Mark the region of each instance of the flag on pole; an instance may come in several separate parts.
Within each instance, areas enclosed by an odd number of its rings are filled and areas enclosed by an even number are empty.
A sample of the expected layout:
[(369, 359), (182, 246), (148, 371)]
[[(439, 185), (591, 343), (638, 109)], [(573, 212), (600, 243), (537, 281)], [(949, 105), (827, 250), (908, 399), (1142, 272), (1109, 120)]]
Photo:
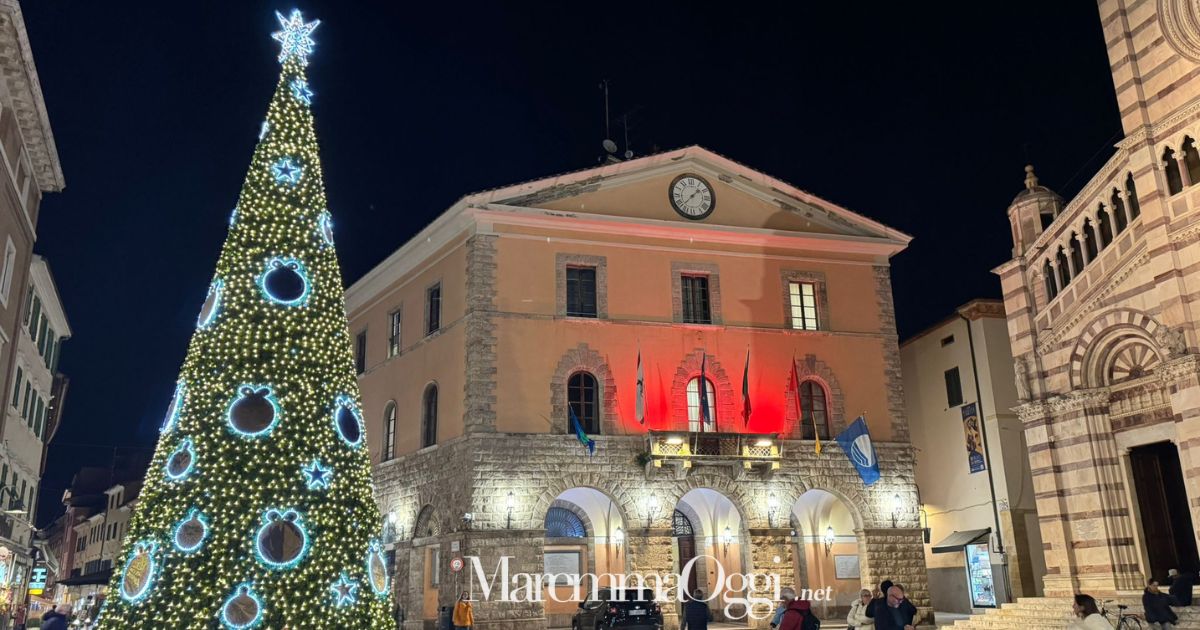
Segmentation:
[(835, 438), (846, 455), (857, 470), (865, 485), (871, 485), (880, 479), (880, 472), (875, 450), (864, 418), (860, 416)]
[(636, 387), (635, 416), (637, 420), (640, 424), (645, 424), (645, 398), (644, 375), (640, 347), (637, 354), (636, 379)]
[[(794, 393), (796, 406), (801, 424), (810, 418), (805, 418), (805, 411), (803, 407), (800, 385), (801, 383), (796, 365), (794, 357), (791, 363), (791, 383)], [(815, 415), (810, 413), (809, 415), (812, 423), (815, 442), (814, 449), (816, 454), (820, 455), (822, 451), (822, 447), (821, 443)]]
[(752, 411), (751, 402), (749, 392), (748, 375), (750, 352), (748, 347), (747, 351), (742, 383), (743, 407), (742, 413), (745, 425), (748, 426), (749, 421)]
[(698, 383), (699, 397), (699, 402), (701, 410), (701, 417), (704, 424), (711, 424), (712, 420), (709, 408), (709, 400), (707, 392), (707, 387), (708, 381), (706, 375), (706, 353), (702, 353), (702, 358), (700, 375)]
[(568, 411), (572, 427), (581, 445), (585, 446), (589, 455), (593, 455), (595, 450), (595, 441), (584, 432), (583, 428), (572, 407), (568, 403)]

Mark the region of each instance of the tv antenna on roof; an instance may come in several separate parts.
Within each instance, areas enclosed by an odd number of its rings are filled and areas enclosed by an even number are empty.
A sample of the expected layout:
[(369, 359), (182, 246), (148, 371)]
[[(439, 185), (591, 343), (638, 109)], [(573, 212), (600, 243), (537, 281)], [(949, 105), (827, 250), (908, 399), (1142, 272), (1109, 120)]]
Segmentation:
[(611, 138), (611, 125), (609, 91), (609, 80), (603, 79), (599, 87), (604, 91), (605, 115), (605, 138), (601, 144), (606, 154), (600, 157), (598, 161), (611, 163), (620, 161), (616, 155), (619, 149), (617, 145)]

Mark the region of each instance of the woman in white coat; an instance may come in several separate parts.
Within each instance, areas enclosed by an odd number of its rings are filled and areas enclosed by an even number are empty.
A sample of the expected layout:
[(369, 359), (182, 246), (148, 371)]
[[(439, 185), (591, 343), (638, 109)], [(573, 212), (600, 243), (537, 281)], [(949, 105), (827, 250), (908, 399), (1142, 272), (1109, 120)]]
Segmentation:
[(1077, 619), (1067, 626), (1071, 630), (1112, 630), (1112, 625), (1099, 611), (1096, 601), (1092, 596), (1084, 594), (1076, 594), (1074, 598), (1073, 610)]
[(874, 620), (866, 614), (872, 601), (872, 595), (871, 591), (867, 589), (863, 589), (860, 593), (859, 598), (852, 605), (847, 616), (847, 620), (848, 630), (873, 630), (874, 626)]

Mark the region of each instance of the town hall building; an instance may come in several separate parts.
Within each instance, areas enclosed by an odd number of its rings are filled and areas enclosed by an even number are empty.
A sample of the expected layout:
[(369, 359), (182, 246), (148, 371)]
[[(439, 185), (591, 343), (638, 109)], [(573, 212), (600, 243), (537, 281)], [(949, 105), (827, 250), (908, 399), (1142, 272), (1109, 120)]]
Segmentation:
[[(511, 572), (674, 573), (696, 559), (688, 585), (715, 594), (711, 606), (717, 618), (739, 615), (744, 586), (719, 580), (730, 573), (777, 574), (787, 586), (830, 588), (834, 600), (815, 604), (823, 619), (842, 616), (861, 588), (889, 578), (903, 584), (918, 607), (930, 605), (893, 305), (888, 259), (905, 248), (911, 237), (700, 147), (689, 147), (465, 196), (349, 289), (347, 299), (376, 486), (395, 560), (395, 590), (407, 629), (432, 628), (439, 610), (465, 591), (475, 600), (475, 625), (493, 629), (569, 627), (578, 602), (502, 603), (483, 599), (469, 563), (474, 555), (490, 574), (505, 555)], [(833, 438), (862, 416), (874, 441), (881, 478), (868, 487)], [(677, 607), (663, 606), (667, 628), (677, 625)], [(548, 581), (541, 587), (562, 597), (568, 587)]]

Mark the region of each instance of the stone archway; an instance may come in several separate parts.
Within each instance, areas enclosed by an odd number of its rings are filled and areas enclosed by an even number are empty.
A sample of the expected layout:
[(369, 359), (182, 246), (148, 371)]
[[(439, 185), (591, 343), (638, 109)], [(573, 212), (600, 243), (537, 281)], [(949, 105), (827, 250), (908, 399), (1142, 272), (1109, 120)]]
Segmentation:
[[(1156, 365), (1163, 358), (1157, 349), (1158, 344), (1156, 339), (1166, 331), (1154, 318), (1140, 311), (1126, 308), (1118, 308), (1099, 315), (1081, 332), (1071, 354), (1070, 361), (1070, 374), (1072, 389), (1086, 389), (1110, 385), (1111, 378), (1104, 373), (1115, 357), (1110, 352), (1118, 345), (1130, 346), (1139, 345), (1149, 347), (1157, 358)], [(1147, 356), (1139, 353), (1143, 359)]]
[(832, 589), (833, 602), (813, 603), (822, 618), (844, 617), (848, 609), (844, 604), (853, 600), (861, 587), (866, 546), (860, 543), (862, 530), (860, 517), (853, 505), (835, 493), (819, 488), (812, 488), (799, 495), (789, 507), (789, 519), (794, 533), (796, 582), (799, 587), (817, 590), (827, 586)]
[(740, 399), (735, 398), (733, 385), (728, 375), (717, 358), (711, 354), (706, 354), (702, 348), (698, 348), (687, 354), (677, 367), (671, 386), (670, 425), (674, 430), (689, 430), (687, 386), (690, 381), (700, 375), (703, 358), (705, 376), (712, 382), (716, 398), (715, 407), (717, 417), (714, 420), (715, 430), (720, 431), (724, 427), (735, 426), (738, 411), (737, 404)]
[[(827, 394), (830, 429), (830, 438), (840, 433), (846, 427), (843, 392), (835, 375), (825, 362), (818, 359), (815, 354), (808, 354), (796, 361), (796, 371), (801, 382), (809, 380), (819, 383)], [(786, 385), (784, 395), (785, 426), (788, 430), (788, 436), (798, 435), (800, 418), (796, 406), (796, 394), (789, 374), (785, 379)]]
[(612, 435), (619, 433), (619, 417), (617, 411), (617, 387), (607, 360), (597, 351), (589, 347), (587, 343), (580, 343), (562, 355), (552, 377), (550, 397), (552, 415), (551, 419), (552, 433), (568, 433), (567, 394), (567, 384), (569, 377), (578, 372), (588, 372), (594, 376), (599, 387), (601, 434)]
[[(672, 511), (676, 510), (686, 517), (693, 529), (695, 555), (691, 570), (696, 573), (694, 580), (689, 578), (687, 582), (704, 591), (715, 618), (721, 619), (728, 602), (744, 595), (745, 585), (736, 580), (728, 580), (729, 575), (752, 572), (751, 554), (752, 542), (750, 538), (744, 513), (730, 497), (710, 487), (701, 486), (691, 489), (679, 496)], [(676, 571), (683, 573), (688, 567), (681, 562), (682, 541), (675, 538), (674, 548)], [(736, 617), (743, 611), (731, 610)]]

